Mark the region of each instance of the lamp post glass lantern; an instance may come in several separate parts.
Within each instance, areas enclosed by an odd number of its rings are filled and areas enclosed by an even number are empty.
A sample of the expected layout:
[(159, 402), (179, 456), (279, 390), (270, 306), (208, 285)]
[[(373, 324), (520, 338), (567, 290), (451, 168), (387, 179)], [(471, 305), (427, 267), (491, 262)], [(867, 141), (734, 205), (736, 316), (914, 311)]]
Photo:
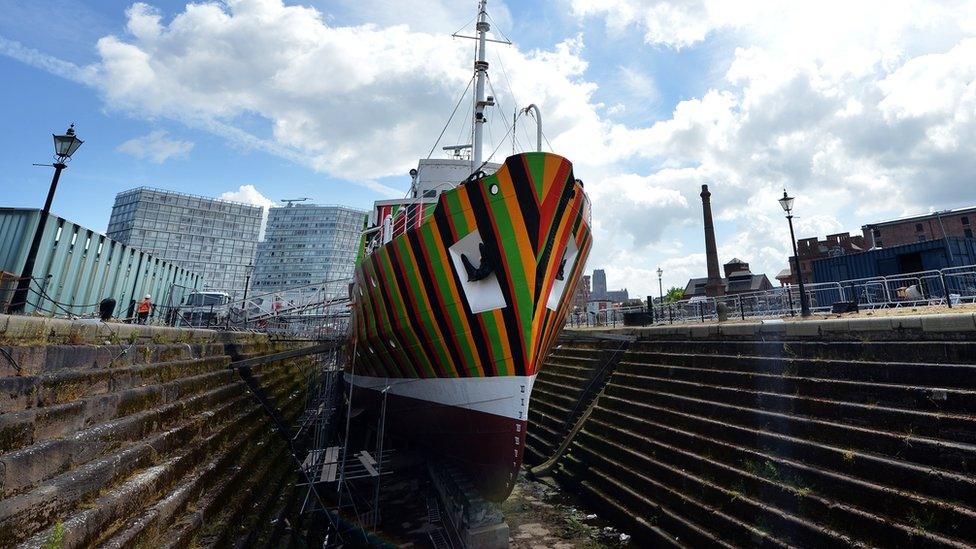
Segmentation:
[(67, 159), (76, 151), (84, 142), (75, 135), (74, 124), (71, 124), (64, 135), (53, 135), (55, 150), (55, 154), (58, 159), (58, 163), (62, 163)]
[(777, 201), (786, 213), (790, 230), (791, 242), (793, 253), (795, 269), (799, 289), (801, 310), (801, 317), (807, 317), (811, 316), (811, 312), (808, 299), (805, 291), (803, 278), (800, 266), (794, 230), (792, 221), (793, 217), (792, 212), (794, 201), (794, 197), (790, 197), (784, 188), (783, 197)]
[(62, 170), (67, 168), (66, 163), (74, 153), (84, 142), (75, 135), (74, 124), (71, 124), (63, 135), (53, 134), (54, 146), (56, 161), (51, 165), (55, 170), (50, 186), (46, 201), (41, 213), (16, 291), (8, 307), (8, 313), (24, 312), (29, 295), (36, 258)]

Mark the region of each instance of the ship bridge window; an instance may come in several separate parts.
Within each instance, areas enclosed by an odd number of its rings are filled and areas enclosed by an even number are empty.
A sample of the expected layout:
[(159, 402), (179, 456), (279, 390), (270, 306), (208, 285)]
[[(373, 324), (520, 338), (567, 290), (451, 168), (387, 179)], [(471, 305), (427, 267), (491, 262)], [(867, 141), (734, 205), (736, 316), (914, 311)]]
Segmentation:
[[(480, 313), (506, 307), (506, 302), (497, 279), (496, 273), (485, 264), (486, 258), (482, 257), (483, 241), (478, 231), (474, 230), (462, 238), (449, 248), (452, 264), (461, 284), (463, 295), (473, 313)], [(468, 275), (471, 269), (474, 276)], [(468, 266), (465, 265), (466, 258)]]
[(568, 276), (574, 269), (579, 250), (574, 237), (570, 235), (564, 255), (556, 269), (565, 276), (559, 276), (557, 272), (547, 302), (547, 307), (551, 310), (556, 311), (566, 291)]

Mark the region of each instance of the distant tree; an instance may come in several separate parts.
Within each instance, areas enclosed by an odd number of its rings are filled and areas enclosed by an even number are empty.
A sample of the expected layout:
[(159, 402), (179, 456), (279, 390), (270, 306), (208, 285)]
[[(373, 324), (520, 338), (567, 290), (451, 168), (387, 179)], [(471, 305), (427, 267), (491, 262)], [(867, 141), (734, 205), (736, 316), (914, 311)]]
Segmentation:
[(684, 289), (679, 287), (671, 287), (666, 293), (664, 298), (666, 303), (671, 303), (676, 302), (682, 299), (684, 293)]

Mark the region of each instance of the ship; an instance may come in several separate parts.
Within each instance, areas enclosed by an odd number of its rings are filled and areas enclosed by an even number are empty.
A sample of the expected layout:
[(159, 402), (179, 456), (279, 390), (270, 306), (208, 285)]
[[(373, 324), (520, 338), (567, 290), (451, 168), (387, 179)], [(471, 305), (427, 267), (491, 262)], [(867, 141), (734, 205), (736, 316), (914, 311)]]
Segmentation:
[[(476, 26), (471, 144), (454, 148), (455, 158), (423, 159), (411, 173), (411, 190), (404, 199), (376, 201), (367, 223), (350, 293), (350, 328), (344, 377), (350, 389), (349, 406), (378, 412), (383, 407), (384, 430), (424, 449), (433, 457), (457, 463), (486, 500), (502, 501), (511, 493), (522, 462), (527, 433), (527, 416), (534, 380), (564, 326), (592, 244), (589, 200), (568, 159), (541, 149), (541, 115), (537, 151), (514, 154), (496, 164), (482, 159), (482, 131), (486, 109), (495, 102), (484, 94), (486, 73), (485, 48), (490, 27), (483, 0), (479, 0)], [(469, 149), (470, 159), (459, 156), (461, 149)]]

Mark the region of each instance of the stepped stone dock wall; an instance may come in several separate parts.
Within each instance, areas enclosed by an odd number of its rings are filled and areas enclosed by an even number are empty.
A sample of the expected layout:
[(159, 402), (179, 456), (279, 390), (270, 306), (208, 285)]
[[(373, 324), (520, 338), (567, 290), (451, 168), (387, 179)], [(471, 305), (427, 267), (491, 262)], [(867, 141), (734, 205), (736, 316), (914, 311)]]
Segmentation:
[[(290, 539), (283, 520), (273, 521), (295, 505), (298, 495), (292, 488), (295, 468), (282, 440), (272, 430), (269, 419), (235, 371), (226, 367), (233, 360), (297, 348), (307, 342), (277, 340), (261, 335), (5, 316), (0, 319), (0, 380), (0, 546), (42, 546), (173, 547), (227, 545), (247, 541), (255, 545), (288, 546)], [(253, 376), (289, 420), (302, 410), (307, 376), (315, 358), (307, 356), (253, 367)]]
[[(607, 331), (615, 340), (602, 340), (592, 332), (567, 330), (536, 381), (531, 404), (527, 462), (556, 461), (550, 471), (564, 488), (580, 493), (599, 513), (645, 544), (687, 546), (811, 546), (858, 545), (963, 547), (976, 545), (976, 323), (970, 314), (649, 327)], [(577, 397), (600, 369), (604, 377), (584, 413), (573, 413)], [(634, 338), (619, 357), (606, 359), (624, 335)]]

